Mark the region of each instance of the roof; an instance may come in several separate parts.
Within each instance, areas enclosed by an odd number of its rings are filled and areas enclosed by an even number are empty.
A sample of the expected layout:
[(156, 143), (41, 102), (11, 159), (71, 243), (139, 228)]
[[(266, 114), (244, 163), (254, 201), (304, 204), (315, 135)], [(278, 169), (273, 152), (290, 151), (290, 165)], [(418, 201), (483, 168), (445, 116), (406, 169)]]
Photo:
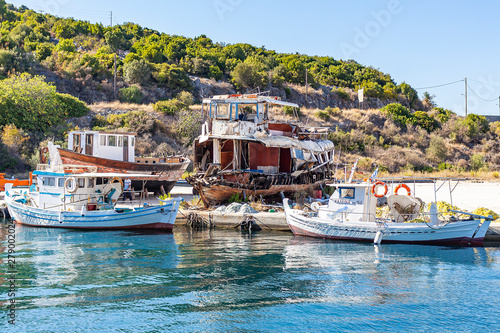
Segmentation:
[(149, 178), (153, 179), (158, 177), (158, 175), (141, 174), (123, 173), (102, 173), (98, 172), (80, 173), (69, 173), (49, 171), (40, 171), (38, 170), (33, 172), (33, 175), (41, 175), (61, 177), (63, 176), (72, 177), (92, 177), (111, 178), (115, 177), (122, 178)]
[(218, 95), (220, 96), (215, 96), (211, 98), (207, 98), (203, 99), (203, 103), (223, 103), (244, 104), (248, 104), (267, 103), (273, 105), (289, 106), (294, 107), (299, 107), (298, 104), (287, 102), (281, 101), (278, 97), (268, 96), (264, 96), (248, 95), (251, 97), (245, 97), (245, 95)]
[(128, 135), (137, 136), (137, 133), (135, 132), (129, 132), (109, 131), (101, 131), (83, 130), (80, 130), (76, 131), (72, 131), (68, 133), (71, 134), (76, 134), (80, 133), (87, 134), (85, 133), (94, 134), (115, 135)]

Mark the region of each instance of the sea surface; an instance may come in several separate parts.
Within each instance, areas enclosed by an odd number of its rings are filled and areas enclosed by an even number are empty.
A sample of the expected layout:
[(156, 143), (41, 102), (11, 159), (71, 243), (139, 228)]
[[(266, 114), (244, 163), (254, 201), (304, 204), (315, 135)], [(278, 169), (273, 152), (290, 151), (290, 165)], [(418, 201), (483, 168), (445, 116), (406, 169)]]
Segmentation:
[[(356, 332), (500, 332), (500, 248), (463, 248), (405, 245), (379, 245), (331, 241), (293, 236), (284, 232), (243, 233), (238, 230), (216, 230), (194, 231), (179, 227), (172, 234), (122, 231), (78, 231), (15, 226), (15, 233), (15, 296), (9, 297), (8, 232), (7, 225), (4, 221), (0, 226), (0, 247), (1, 257), (0, 332), (339, 332), (351, 331)], [(9, 304), (15, 303), (15, 325), (9, 324)]]

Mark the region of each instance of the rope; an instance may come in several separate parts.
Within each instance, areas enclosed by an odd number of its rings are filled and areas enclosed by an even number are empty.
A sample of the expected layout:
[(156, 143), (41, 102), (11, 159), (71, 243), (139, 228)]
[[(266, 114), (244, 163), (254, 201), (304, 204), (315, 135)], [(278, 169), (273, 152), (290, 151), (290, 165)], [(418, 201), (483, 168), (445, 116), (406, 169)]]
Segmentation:
[(190, 212), (187, 218), (187, 220), (188, 220), (186, 224), (189, 228), (196, 230), (202, 230), (206, 228), (212, 229), (216, 227), (210, 222), (210, 220), (196, 213)]

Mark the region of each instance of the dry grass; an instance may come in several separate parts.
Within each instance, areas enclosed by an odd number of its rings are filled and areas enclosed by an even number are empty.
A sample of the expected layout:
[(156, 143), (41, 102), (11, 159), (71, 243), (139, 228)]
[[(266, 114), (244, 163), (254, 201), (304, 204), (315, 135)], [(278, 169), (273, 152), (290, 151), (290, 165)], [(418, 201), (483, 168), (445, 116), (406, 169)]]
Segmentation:
[(140, 111), (153, 112), (152, 104), (142, 104), (128, 103), (124, 103), (117, 101), (111, 102), (101, 102), (89, 105), (89, 108), (93, 111), (98, 111), (104, 109), (112, 111), (124, 111), (122, 110), (131, 111)]

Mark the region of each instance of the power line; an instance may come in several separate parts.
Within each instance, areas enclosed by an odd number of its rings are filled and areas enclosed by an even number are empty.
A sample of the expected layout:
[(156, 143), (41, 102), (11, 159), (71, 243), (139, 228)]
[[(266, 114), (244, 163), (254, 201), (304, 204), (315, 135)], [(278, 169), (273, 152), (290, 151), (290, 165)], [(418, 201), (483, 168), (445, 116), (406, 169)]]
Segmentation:
[(464, 79), (460, 79), (462, 80), (459, 80), (452, 82), (438, 85), (434, 86), (418, 88), (415, 88), (415, 90), (420, 90), (434, 88), (441, 87), (445, 86), (450, 85), (461, 82), (464, 82)]
[(467, 86), (468, 88), (474, 95), (482, 100), (487, 102), (496, 101), (498, 100), (498, 97), (497, 97), (493, 99), (488, 100), (481, 97), (476, 93), (472, 89), (468, 84)]
[(480, 81), (479, 80), (469, 79), (470, 81), (474, 81), (480, 83), (484, 85), (487, 85), (495, 87), (500, 87), (500, 85), (497, 85), (493, 84)]

